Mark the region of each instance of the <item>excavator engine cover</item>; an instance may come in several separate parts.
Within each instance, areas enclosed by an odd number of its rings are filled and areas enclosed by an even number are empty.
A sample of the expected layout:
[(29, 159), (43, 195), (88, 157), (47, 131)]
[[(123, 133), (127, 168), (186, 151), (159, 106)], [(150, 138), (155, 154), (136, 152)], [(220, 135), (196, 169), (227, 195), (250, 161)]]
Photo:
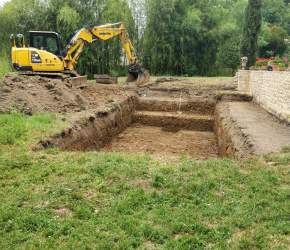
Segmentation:
[(148, 71), (144, 69), (138, 64), (131, 64), (129, 67), (129, 72), (127, 80), (128, 83), (133, 82), (134, 82), (138, 85), (142, 85), (148, 82), (150, 78), (150, 75)]

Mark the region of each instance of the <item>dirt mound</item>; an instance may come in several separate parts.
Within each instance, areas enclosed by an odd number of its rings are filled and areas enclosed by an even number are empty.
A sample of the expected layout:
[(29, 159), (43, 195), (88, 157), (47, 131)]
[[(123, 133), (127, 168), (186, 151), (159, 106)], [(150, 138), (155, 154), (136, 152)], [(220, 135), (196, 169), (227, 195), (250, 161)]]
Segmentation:
[(0, 81), (0, 113), (7, 112), (14, 110), (28, 114), (32, 114), (38, 112), (53, 112), (62, 113), (71, 112), (69, 113), (78, 112), (92, 108), (121, 100), (128, 95), (121, 89), (117, 87), (107, 87), (96, 85), (73, 86), (69, 81), (58, 79), (53, 79), (36, 76), (21, 76), (14, 74), (8, 74)]

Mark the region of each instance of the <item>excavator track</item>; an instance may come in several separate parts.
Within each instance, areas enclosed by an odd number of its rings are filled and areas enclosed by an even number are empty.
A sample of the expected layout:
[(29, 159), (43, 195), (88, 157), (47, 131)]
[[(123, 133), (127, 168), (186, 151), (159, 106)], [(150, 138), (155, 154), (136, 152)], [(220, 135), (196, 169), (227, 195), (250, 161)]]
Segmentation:
[(19, 75), (34, 76), (38, 76), (50, 78), (59, 79), (66, 79), (74, 77), (80, 77), (77, 73), (69, 71), (57, 72), (40, 72), (24, 71), (25, 72), (20, 72)]
[(25, 72), (19, 72), (19, 75), (26, 76), (38, 76), (46, 78), (59, 79), (63, 81), (65, 81), (72, 84), (74, 86), (78, 86), (85, 85), (87, 82), (87, 77), (78, 75), (77, 73), (72, 71), (54, 72), (34, 72), (29, 71)]

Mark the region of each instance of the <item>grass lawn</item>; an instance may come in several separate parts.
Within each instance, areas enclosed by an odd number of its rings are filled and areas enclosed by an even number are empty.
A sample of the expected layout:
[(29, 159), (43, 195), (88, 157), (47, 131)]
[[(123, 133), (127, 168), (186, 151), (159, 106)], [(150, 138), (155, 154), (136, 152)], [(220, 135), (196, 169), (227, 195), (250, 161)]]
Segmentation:
[(43, 135), (57, 130), (66, 124), (54, 114), (44, 114), (27, 117), (14, 113), (0, 116), (0, 249), (158, 249), (289, 249), (290, 241), (290, 191), (290, 151), (285, 148), (285, 153), (248, 161), (240, 162), (227, 159), (198, 162), (181, 157), (180, 162), (173, 164), (159, 162), (147, 156), (128, 156), (93, 152), (85, 153), (63, 152), (57, 149), (37, 152), (30, 151), (30, 145)]
[(7, 73), (11, 71), (11, 69), (9, 59), (4, 53), (0, 51), (0, 78), (6, 74)]

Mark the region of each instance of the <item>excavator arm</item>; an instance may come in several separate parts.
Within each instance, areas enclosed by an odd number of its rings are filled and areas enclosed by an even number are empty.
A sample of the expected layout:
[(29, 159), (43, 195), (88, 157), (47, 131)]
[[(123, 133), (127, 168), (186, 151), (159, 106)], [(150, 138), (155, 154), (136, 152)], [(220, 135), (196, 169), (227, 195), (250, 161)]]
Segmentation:
[(137, 58), (134, 47), (133, 47), (132, 43), (124, 26), (123, 23), (117, 23), (115, 24), (108, 24), (96, 27), (92, 29), (92, 32), (95, 37), (99, 39), (104, 41), (109, 40), (117, 36), (119, 36), (123, 50), (125, 53), (130, 64), (137, 63)]
[(65, 68), (69, 70), (73, 71), (84, 48), (87, 43), (92, 43), (97, 40), (107, 41), (115, 37), (119, 37), (124, 53), (125, 53), (130, 65), (129, 68), (129, 76), (127, 81), (136, 81), (140, 83), (143, 83), (149, 80), (149, 73), (141, 68), (138, 61), (133, 45), (123, 24), (124, 23), (117, 23), (113, 24), (107, 24), (99, 26), (96, 26), (90, 29), (86, 29), (84, 28), (78, 31), (72, 39), (67, 47), (66, 54), (64, 60)]

